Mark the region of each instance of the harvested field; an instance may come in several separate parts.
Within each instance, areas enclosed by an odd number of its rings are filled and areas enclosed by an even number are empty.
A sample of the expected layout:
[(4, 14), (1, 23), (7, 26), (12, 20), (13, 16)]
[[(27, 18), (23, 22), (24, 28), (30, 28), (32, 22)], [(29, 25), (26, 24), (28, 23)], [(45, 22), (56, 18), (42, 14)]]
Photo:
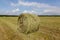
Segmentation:
[(18, 17), (0, 17), (0, 40), (60, 40), (60, 17), (40, 17), (41, 21), (40, 19), (41, 23), (40, 21), (40, 26), (39, 31), (32, 33), (28, 35), (26, 35), (22, 33), (19, 32), (19, 30), (17, 30), (18, 24), (17, 26), (17, 21)]

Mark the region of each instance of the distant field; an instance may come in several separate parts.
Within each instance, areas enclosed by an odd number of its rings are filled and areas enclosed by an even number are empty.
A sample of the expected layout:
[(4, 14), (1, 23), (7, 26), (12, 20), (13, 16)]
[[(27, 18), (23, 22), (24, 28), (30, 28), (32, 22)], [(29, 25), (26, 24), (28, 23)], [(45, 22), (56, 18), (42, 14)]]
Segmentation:
[(17, 21), (18, 17), (0, 17), (0, 40), (60, 40), (60, 17), (40, 17), (40, 19), (41, 23), (40, 21), (40, 27), (39, 31), (38, 31), (34, 33), (32, 33), (28, 35), (23, 34), (19, 32), (20, 31), (16, 29), (18, 28)]

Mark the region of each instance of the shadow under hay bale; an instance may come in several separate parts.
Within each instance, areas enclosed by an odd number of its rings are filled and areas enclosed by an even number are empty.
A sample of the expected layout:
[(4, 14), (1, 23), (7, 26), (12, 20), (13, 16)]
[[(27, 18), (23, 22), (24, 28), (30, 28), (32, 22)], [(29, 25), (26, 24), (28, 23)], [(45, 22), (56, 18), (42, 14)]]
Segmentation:
[(19, 27), (18, 30), (22, 33), (28, 34), (31, 33), (35, 32), (39, 30), (39, 26), (40, 20), (38, 16), (34, 14), (30, 14), (26, 13), (27, 14), (23, 14), (19, 15), (18, 19), (18, 23)]

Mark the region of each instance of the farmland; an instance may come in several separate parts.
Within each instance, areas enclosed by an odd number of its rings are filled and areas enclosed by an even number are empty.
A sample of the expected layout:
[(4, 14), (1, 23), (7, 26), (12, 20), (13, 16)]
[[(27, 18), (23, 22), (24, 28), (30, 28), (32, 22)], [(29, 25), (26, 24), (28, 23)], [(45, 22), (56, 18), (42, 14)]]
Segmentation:
[(40, 22), (41, 20), (40, 25), (39, 31), (26, 35), (22, 33), (20, 33), (18, 29), (17, 30), (18, 26), (17, 22), (18, 20), (17, 21), (18, 17), (0, 17), (0, 40), (60, 40), (60, 17), (40, 17)]

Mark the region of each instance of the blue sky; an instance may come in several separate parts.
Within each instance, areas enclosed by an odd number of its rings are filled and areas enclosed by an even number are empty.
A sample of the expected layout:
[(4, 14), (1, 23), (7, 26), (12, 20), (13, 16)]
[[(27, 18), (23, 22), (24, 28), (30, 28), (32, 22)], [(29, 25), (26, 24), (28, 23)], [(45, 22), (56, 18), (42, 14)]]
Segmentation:
[(0, 15), (18, 15), (22, 13), (31, 13), (39, 15), (60, 15), (60, 0), (0, 0)]

